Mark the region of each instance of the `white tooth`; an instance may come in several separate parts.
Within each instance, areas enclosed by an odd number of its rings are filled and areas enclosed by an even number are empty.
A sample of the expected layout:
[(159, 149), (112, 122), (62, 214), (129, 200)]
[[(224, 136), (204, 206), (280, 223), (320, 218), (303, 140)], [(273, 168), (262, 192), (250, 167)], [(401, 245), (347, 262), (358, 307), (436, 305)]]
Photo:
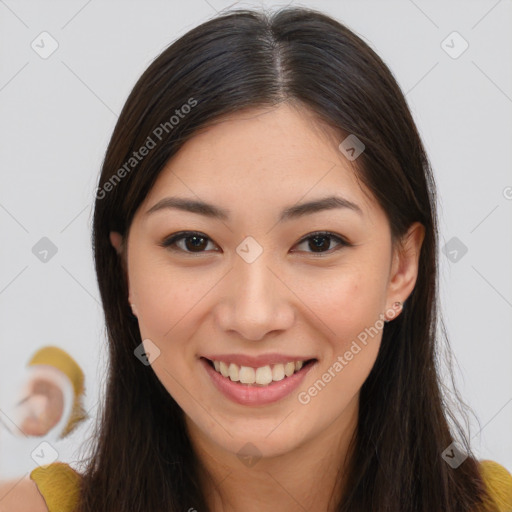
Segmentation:
[(303, 365), (303, 362), (301, 361), (296, 361), (295, 364), (295, 371), (297, 371), (301, 369)]
[(229, 367), (229, 377), (231, 380), (236, 382), (239, 381), (239, 368), (237, 364), (231, 363)]
[(266, 366), (257, 368), (255, 374), (255, 380), (257, 384), (265, 385), (270, 383), (271, 381), (272, 383), (272, 371), (269, 365)]
[(214, 366), (216, 371), (220, 372), (220, 363), (217, 361), (213, 361)]
[(288, 362), (284, 367), (284, 369), (285, 375), (289, 377), (290, 376), (295, 372), (295, 363), (293, 362)]
[(246, 384), (254, 384), (255, 382), (255, 370), (251, 367), (240, 366), (239, 376), (240, 382)]
[(225, 377), (228, 377), (229, 373), (228, 367), (226, 363), (222, 361), (220, 363), (220, 370), (221, 374)]
[(275, 364), (272, 370), (272, 377), (274, 381), (278, 381), (282, 380), (285, 376), (284, 365), (282, 364)]

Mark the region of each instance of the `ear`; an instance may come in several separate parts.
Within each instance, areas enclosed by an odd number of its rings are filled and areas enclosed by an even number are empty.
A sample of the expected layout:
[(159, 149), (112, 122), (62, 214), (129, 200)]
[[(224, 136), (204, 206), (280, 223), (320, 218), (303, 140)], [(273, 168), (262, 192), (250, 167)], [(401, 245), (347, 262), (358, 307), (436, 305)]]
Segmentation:
[(123, 236), (119, 233), (111, 230), (109, 237), (112, 245), (115, 249), (121, 259), (121, 264), (126, 274), (127, 272), (126, 255), (126, 251), (125, 242)]
[(116, 250), (118, 254), (122, 254), (123, 252), (123, 238), (120, 233), (112, 231), (111, 231), (109, 236), (111, 243)]
[(390, 307), (396, 301), (404, 302), (412, 292), (416, 283), (421, 249), (425, 234), (425, 228), (421, 223), (415, 222), (410, 227), (408, 231), (403, 237), (393, 253), (393, 259), (392, 266), (388, 288), (387, 307)]
[(122, 267), (125, 274), (126, 279), (128, 279), (127, 270), (125, 249), (124, 240), (121, 234), (112, 230), (109, 235), (110, 241), (113, 246), (120, 257)]
[[(110, 241), (113, 246), (120, 257), (122, 266), (129, 289), (128, 300), (131, 305), (133, 301), (131, 295), (131, 290), (129, 285), (129, 281), (127, 269), (126, 256), (126, 249), (122, 235), (119, 232), (111, 231), (109, 235)], [(132, 304), (132, 311), (134, 308)]]

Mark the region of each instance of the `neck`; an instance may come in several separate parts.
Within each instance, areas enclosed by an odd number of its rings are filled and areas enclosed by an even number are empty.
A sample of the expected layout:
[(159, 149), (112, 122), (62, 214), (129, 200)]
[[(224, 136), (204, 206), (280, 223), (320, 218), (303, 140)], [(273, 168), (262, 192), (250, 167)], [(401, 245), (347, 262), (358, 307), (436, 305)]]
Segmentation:
[(264, 457), (247, 465), (241, 462), (236, 453), (226, 450), (203, 435), (189, 424), (189, 435), (201, 462), (200, 477), (201, 486), (210, 512), (255, 512), (279, 510), (285, 512), (304, 510), (311, 512), (329, 512), (334, 511), (343, 491), (347, 466), (350, 457), (349, 444), (357, 425), (358, 395), (349, 406), (323, 431), (313, 438), (304, 441), (292, 451), (272, 457)]

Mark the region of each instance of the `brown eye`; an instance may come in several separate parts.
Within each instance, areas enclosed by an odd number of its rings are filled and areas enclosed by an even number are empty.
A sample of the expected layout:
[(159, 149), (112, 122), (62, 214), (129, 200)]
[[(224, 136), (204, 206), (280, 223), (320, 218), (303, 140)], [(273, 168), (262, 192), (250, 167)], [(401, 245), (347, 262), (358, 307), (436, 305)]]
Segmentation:
[(201, 233), (191, 232), (182, 232), (173, 235), (165, 240), (160, 245), (163, 247), (173, 250), (191, 253), (197, 253), (204, 252), (210, 240), (207, 236)]
[[(344, 246), (349, 246), (350, 244), (340, 237), (332, 233), (328, 232), (318, 232), (320, 233), (315, 233), (303, 239), (298, 245), (305, 244), (307, 243), (307, 247), (311, 251), (305, 251), (314, 253), (321, 254), (328, 252), (333, 252), (339, 249)], [(331, 244), (334, 240), (338, 245), (331, 250)]]
[[(165, 239), (160, 245), (173, 251), (180, 251), (186, 253), (198, 253), (207, 252), (208, 243), (215, 245), (207, 236), (202, 233), (196, 232), (179, 232)], [(329, 232), (318, 232), (305, 237), (298, 245), (307, 244), (307, 249), (303, 252), (309, 252), (315, 254), (322, 255), (326, 253), (331, 253), (345, 246), (350, 246), (351, 244), (339, 236)], [(332, 248), (333, 241), (336, 245)]]

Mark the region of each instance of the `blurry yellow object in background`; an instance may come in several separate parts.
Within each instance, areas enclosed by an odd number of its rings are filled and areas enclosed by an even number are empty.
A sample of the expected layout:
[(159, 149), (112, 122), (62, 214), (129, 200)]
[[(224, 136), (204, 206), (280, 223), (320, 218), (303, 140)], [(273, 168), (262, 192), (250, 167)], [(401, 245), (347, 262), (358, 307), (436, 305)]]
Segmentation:
[[(31, 358), (26, 366), (39, 367), (43, 365), (58, 370), (67, 377), (73, 388), (73, 403), (69, 417), (67, 422), (59, 436), (61, 438), (66, 436), (75, 429), (80, 422), (88, 417), (82, 405), (82, 400), (84, 392), (84, 375), (78, 363), (65, 351), (55, 346), (45, 346), (37, 351)], [(44, 380), (46, 386), (44, 389), (50, 390), (52, 386), (58, 389), (58, 384), (45, 379)], [(33, 386), (32, 393), (37, 394), (36, 383), (28, 383)], [(38, 383), (41, 389), (41, 378)]]

